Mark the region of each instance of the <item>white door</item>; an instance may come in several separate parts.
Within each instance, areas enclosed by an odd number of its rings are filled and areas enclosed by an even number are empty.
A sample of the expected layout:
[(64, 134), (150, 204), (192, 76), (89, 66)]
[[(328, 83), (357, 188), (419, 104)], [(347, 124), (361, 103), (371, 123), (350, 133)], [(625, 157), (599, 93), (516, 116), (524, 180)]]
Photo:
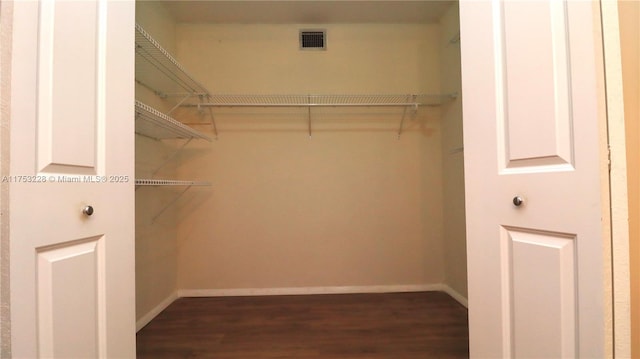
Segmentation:
[[(54, 357), (59, 358), (120, 358), (135, 357), (134, 268), (134, 238), (133, 127), (134, 5), (132, 1), (42, 1), (14, 1), (11, 94), (10, 156), (10, 175), (1, 179), (10, 183), (9, 203), (11, 318), (11, 351), (14, 358)], [(82, 211), (92, 205), (93, 213)]]
[[(587, 1), (462, 1), (460, 5), (463, 94), (469, 296), (470, 346), (471, 356), (477, 358), (604, 358), (608, 350), (605, 341), (606, 331), (606, 219), (607, 193), (606, 160), (602, 158), (605, 121), (599, 3)], [(517, 207), (512, 200), (519, 196), (523, 202)]]

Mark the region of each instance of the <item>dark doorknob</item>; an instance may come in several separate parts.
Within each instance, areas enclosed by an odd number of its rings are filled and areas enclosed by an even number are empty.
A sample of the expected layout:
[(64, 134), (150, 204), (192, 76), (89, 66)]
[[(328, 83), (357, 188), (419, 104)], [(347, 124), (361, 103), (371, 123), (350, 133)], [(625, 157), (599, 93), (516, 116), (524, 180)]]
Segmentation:
[(88, 205), (82, 209), (82, 213), (86, 215), (87, 216), (91, 216), (94, 212), (94, 210), (92, 206)]

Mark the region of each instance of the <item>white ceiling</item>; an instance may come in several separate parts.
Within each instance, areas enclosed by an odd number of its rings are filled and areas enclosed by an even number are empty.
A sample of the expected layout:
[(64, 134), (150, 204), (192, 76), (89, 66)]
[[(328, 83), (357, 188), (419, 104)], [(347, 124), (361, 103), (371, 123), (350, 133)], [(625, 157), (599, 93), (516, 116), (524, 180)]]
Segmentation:
[(387, 0), (295, 0), (283, 1), (261, 0), (212, 0), (206, 1), (175, 0), (163, 2), (167, 8), (178, 22), (196, 23), (213, 23), (290, 24), (367, 23), (435, 23), (455, 0), (435, 1), (425, 0), (421, 1)]

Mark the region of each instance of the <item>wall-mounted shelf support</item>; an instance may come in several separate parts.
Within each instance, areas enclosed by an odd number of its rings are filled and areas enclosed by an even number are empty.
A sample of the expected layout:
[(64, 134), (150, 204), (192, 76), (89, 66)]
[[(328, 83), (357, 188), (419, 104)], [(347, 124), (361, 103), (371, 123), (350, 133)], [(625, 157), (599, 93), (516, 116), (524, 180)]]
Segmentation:
[(186, 100), (187, 100), (193, 95), (188, 94), (182, 98), (178, 103), (167, 112), (167, 115), (169, 115), (178, 108), (180, 108)]
[[(309, 106), (308, 109), (308, 130), (309, 138), (313, 137), (312, 136), (312, 132), (311, 115), (311, 106)], [(309, 95), (308, 98), (308, 102), (311, 103), (311, 99)]]
[(192, 138), (189, 138), (167, 156), (163, 162), (152, 172), (152, 177), (154, 177), (160, 170), (162, 168), (168, 163), (180, 152), (192, 141)]
[[(398, 131), (397, 136), (398, 139), (400, 139), (402, 133), (404, 121), (408, 110), (410, 106), (406, 106), (403, 108), (403, 112)], [(416, 96), (418, 95), (410, 95), (411, 98), (407, 98), (407, 102), (413, 102), (414, 104), (412, 107), (412, 117), (413, 115), (414, 117), (418, 110), (418, 105), (416, 102)]]
[(136, 190), (141, 186), (184, 186), (185, 188), (176, 196), (163, 207), (152, 219), (152, 223), (154, 223), (158, 217), (159, 217), (171, 206), (175, 203), (193, 186), (211, 186), (211, 182), (199, 181), (192, 181), (170, 180), (146, 179), (135, 179)]
[[(216, 124), (212, 108), (211, 107), (207, 107), (207, 109), (211, 123), (214, 133), (215, 138), (217, 141), (218, 137), (218, 133)], [(199, 104), (201, 104), (205, 103), (205, 99), (203, 98), (206, 96), (199, 96)], [(208, 95), (206, 99), (209, 99)]]

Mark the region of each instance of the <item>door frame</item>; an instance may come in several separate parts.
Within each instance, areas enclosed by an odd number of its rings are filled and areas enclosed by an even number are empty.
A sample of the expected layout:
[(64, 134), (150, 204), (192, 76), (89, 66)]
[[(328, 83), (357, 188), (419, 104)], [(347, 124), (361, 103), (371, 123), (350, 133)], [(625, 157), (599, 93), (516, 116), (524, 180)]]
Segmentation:
[(632, 357), (631, 346), (631, 305), (632, 307), (630, 288), (631, 279), (630, 264), (630, 240), (629, 213), (628, 174), (626, 134), (623, 88), (623, 82), (620, 26), (617, 0), (600, 0), (601, 10), (603, 45), (605, 64), (608, 138), (609, 153), (609, 164), (611, 240), (610, 254), (612, 266), (611, 271), (611, 287), (612, 306), (610, 315), (613, 322), (613, 350), (614, 356), (623, 358)]
[[(10, 99), (11, 87), (11, 69), (13, 18), (13, 1), (0, 1), (0, 178), (9, 174), (10, 142), (10, 133), (9, 128), (11, 117)], [(8, 198), (9, 184), (0, 180), (0, 229), (0, 349), (0, 358), (11, 358), (10, 325), (10, 294), (9, 271), (10, 244), (9, 227), (9, 202)]]

